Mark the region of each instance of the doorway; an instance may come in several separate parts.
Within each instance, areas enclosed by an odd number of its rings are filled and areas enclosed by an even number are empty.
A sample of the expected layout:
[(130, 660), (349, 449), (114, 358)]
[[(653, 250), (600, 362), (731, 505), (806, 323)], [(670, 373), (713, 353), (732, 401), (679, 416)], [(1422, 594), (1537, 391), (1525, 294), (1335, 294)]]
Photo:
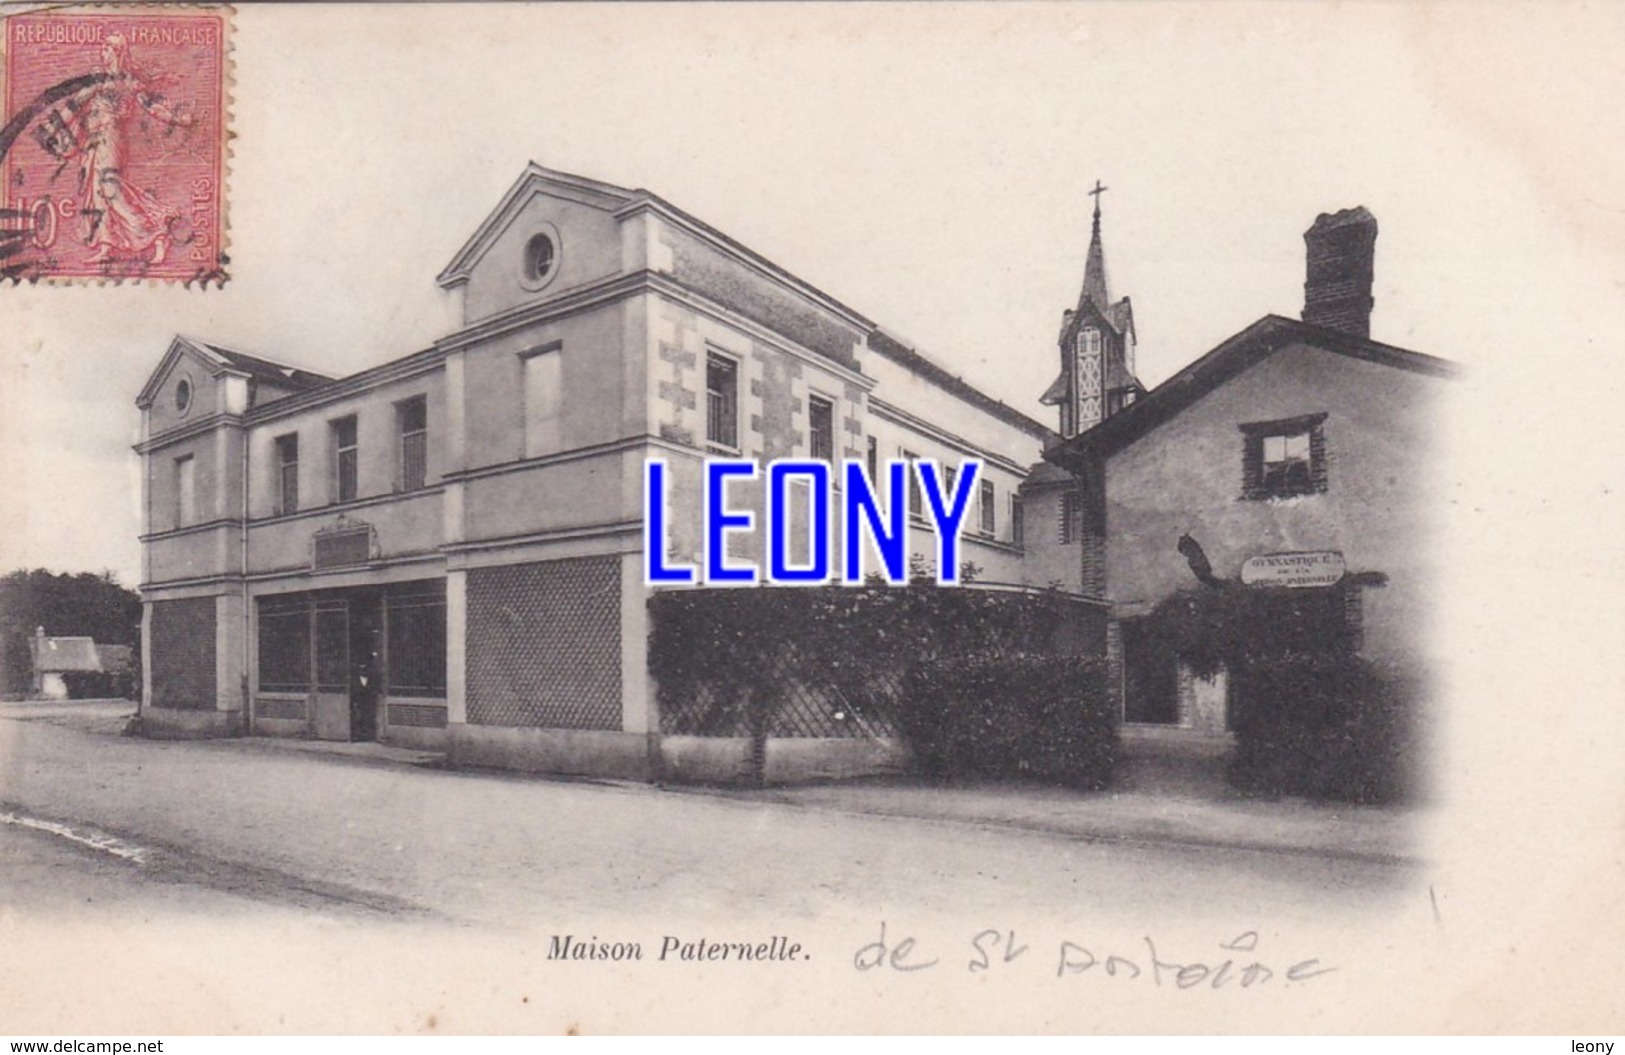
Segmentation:
[(315, 733), (320, 740), (377, 741), (379, 728), (378, 711), (382, 698), (382, 628), (381, 595), (375, 588), (324, 592), (314, 596), (312, 605), (315, 664)]
[(349, 608), (348, 631), (348, 680), (351, 741), (377, 741), (379, 729), (379, 708), (383, 698), (382, 673), (382, 613), (381, 596), (377, 590), (351, 591), (347, 599)]

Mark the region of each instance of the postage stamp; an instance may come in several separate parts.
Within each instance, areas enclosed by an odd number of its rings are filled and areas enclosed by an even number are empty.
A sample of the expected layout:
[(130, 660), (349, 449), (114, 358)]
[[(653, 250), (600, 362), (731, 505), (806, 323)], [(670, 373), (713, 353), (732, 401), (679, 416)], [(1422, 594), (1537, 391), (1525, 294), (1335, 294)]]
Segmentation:
[(54, 9), (8, 15), (4, 20), (5, 125), (0, 131), (0, 174), (4, 187), (0, 226), (0, 277), (21, 281), (152, 280), (221, 285), (228, 275), (225, 174), (229, 110), (229, 8), (138, 6), (77, 11)]

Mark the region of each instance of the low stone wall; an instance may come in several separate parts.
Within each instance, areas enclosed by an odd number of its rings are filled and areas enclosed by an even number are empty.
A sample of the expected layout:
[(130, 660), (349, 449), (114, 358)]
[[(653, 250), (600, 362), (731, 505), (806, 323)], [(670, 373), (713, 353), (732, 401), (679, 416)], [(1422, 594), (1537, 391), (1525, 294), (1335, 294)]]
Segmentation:
[(777, 738), (768, 740), (765, 763), (765, 779), (767, 783), (797, 783), (849, 779), (857, 777), (902, 773), (909, 763), (909, 751), (899, 739)]
[(504, 727), (454, 723), (447, 727), (445, 746), (449, 763), (454, 766), (479, 766), (531, 772), (594, 776), (643, 781), (652, 779), (648, 737), (638, 734), (611, 731)]
[(139, 711), (141, 734), (146, 738), (176, 740), (220, 738), (242, 735), (242, 711), (177, 709), (148, 706)]
[[(769, 738), (765, 744), (764, 781), (769, 784), (804, 783), (897, 773), (905, 770), (909, 755), (901, 741), (891, 739), (827, 738), (797, 738)], [(672, 736), (661, 737), (659, 752), (662, 779), (672, 783), (747, 784), (755, 783), (751, 740), (747, 737)]]

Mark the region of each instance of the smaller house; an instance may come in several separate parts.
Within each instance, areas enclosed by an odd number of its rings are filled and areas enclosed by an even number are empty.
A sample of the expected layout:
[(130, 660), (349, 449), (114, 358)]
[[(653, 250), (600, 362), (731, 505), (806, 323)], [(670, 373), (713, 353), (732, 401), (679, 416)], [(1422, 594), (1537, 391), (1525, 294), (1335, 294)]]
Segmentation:
[[(73, 672), (102, 672), (105, 668), (98, 647), (91, 637), (69, 636), (47, 637), (42, 626), (29, 641), (32, 670), (32, 697), (57, 700), (68, 698), (69, 693), (62, 674)], [(128, 667), (130, 650), (128, 646), (105, 646), (109, 648), (123, 648), (125, 666)]]
[[(1430, 528), (1440, 502), (1432, 455), (1441, 396), (1457, 368), (1447, 361), (1370, 339), (1376, 221), (1364, 207), (1320, 216), (1306, 234), (1305, 303), (1301, 320), (1266, 315), (1117, 412), (1051, 447), (1045, 457), (1077, 478), (1088, 529), (1104, 539), (1104, 561), (1084, 571), (1086, 591), (1100, 587), (1113, 612), (1107, 646), (1122, 720), (1130, 726), (1169, 726), (1220, 738), (1234, 727), (1236, 701), (1223, 671), (1208, 679), (1158, 642), (1150, 616), (1183, 590), (1277, 588), (1300, 606), (1325, 610), (1320, 645), (1348, 647), (1414, 698), (1426, 680), (1428, 617), (1438, 554)], [(1027, 561), (1045, 561), (1044, 547), (1028, 544)]]

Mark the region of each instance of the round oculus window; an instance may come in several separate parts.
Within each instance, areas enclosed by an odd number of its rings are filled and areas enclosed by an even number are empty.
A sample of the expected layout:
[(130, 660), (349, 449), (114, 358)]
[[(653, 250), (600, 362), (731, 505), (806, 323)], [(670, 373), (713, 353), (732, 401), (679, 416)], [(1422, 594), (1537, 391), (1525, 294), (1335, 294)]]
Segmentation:
[(175, 390), (175, 404), (177, 412), (184, 415), (189, 410), (193, 395), (191, 382), (183, 377), (178, 383)]
[(553, 239), (547, 234), (540, 233), (531, 237), (526, 244), (524, 251), (524, 271), (526, 279), (532, 283), (540, 283), (551, 277), (556, 261), (556, 248)]

